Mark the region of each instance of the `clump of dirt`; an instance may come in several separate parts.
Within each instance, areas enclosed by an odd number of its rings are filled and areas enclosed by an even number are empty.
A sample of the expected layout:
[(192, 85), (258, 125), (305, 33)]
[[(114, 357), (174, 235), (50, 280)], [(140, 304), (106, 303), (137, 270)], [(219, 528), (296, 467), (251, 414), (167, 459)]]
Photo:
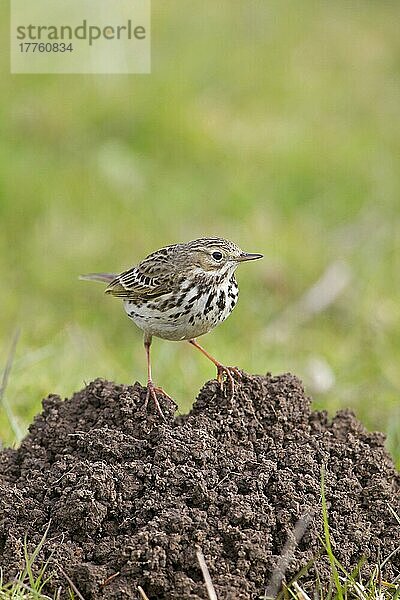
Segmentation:
[[(263, 595), (272, 579), (279, 580), (277, 569), (286, 567), (287, 581), (311, 559), (315, 560), (303, 581), (304, 589), (315, 590), (316, 572), (325, 585), (330, 572), (321, 545), (322, 526), (320, 488), (321, 468), (324, 464), (333, 551), (347, 569), (355, 567), (363, 555), (367, 560), (362, 569), (368, 574), (376, 562), (392, 555), (384, 565), (382, 577), (392, 581), (400, 573), (400, 557), (395, 551), (400, 543), (400, 529), (388, 505), (400, 512), (400, 480), (384, 447), (382, 434), (367, 432), (351, 413), (342, 410), (331, 422), (325, 412), (313, 412), (299, 380), (291, 375), (243, 376), (233, 400), (224, 397), (215, 380), (204, 385), (189, 415), (174, 418), (175, 406), (164, 402), (165, 423), (151, 407), (144, 409), (146, 390), (139, 385), (124, 386), (97, 379), (65, 402), (53, 394), (43, 401), (43, 412), (36, 418), (20, 448), (0, 453), (0, 561), (6, 577), (11, 578), (24, 566), (24, 536), (31, 551), (36, 547), (50, 522), (46, 541), (39, 555), (38, 564), (51, 557), (47, 573), (54, 573), (48, 587), (51, 592), (61, 586), (66, 599), (69, 577), (85, 600), (137, 599), (139, 584), (150, 599), (200, 600), (208, 597), (196, 556), (196, 547), (202, 548), (219, 600), (253, 599)], [(293, 554), (286, 555), (288, 566), (280, 558), (287, 539), (292, 540), (299, 519), (301, 528), (309, 523)]]

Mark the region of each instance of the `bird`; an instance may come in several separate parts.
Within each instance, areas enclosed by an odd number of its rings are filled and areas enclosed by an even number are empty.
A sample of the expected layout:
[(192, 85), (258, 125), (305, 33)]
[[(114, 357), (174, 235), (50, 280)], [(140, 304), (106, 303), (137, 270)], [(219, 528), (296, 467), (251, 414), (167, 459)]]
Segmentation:
[(100, 281), (108, 284), (104, 292), (122, 300), (125, 311), (130, 319), (143, 331), (147, 363), (147, 390), (145, 408), (151, 397), (160, 416), (164, 418), (157, 396), (163, 395), (172, 401), (170, 396), (161, 388), (154, 385), (152, 374), (150, 349), (153, 337), (174, 341), (186, 341), (203, 353), (217, 368), (217, 379), (223, 391), (225, 381), (230, 388), (233, 397), (235, 388), (234, 377), (240, 378), (240, 371), (235, 367), (225, 366), (211, 355), (198, 343), (196, 338), (208, 333), (227, 318), (237, 304), (239, 290), (235, 276), (235, 272), (240, 263), (264, 258), (262, 254), (244, 252), (234, 242), (218, 237), (204, 237), (187, 242), (168, 245), (150, 254), (136, 265), (120, 273), (90, 273), (80, 276), (81, 279)]

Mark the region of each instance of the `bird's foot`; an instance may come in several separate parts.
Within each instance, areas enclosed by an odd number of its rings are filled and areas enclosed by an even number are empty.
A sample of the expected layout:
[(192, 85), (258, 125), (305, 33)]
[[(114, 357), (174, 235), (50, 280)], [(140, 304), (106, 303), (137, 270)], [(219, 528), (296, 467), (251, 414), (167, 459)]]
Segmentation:
[(147, 408), (148, 403), (151, 397), (154, 402), (156, 408), (161, 418), (165, 421), (165, 416), (160, 406), (157, 396), (157, 394), (161, 395), (165, 397), (173, 403), (173, 399), (162, 389), (164, 388), (154, 386), (153, 382), (150, 380), (147, 385), (147, 392), (144, 407)]
[(224, 391), (224, 384), (227, 383), (229, 384), (230, 392), (231, 392), (230, 399), (232, 400), (234, 396), (235, 390), (235, 381), (234, 377), (241, 379), (242, 376), (240, 372), (236, 367), (226, 366), (221, 364), (217, 364), (217, 380), (220, 384), (221, 391)]

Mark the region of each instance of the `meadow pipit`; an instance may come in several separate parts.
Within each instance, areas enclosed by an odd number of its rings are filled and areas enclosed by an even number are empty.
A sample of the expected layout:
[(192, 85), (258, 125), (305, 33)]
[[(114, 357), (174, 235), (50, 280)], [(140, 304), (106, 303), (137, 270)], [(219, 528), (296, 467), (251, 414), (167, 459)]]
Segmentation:
[(225, 367), (196, 342), (196, 338), (207, 333), (228, 317), (237, 303), (238, 295), (238, 286), (235, 277), (235, 270), (241, 262), (262, 258), (262, 254), (245, 253), (233, 242), (220, 238), (201, 238), (189, 242), (167, 246), (151, 254), (136, 266), (120, 274), (98, 273), (80, 276), (84, 279), (96, 280), (110, 283), (104, 292), (122, 299), (126, 313), (144, 333), (144, 345), (146, 350), (148, 379), (146, 403), (152, 397), (159, 413), (163, 416), (156, 394), (162, 394), (170, 398), (162, 389), (154, 386), (152, 378), (150, 355), (150, 347), (153, 336), (174, 341), (186, 340), (201, 351), (217, 367), (217, 378), (223, 390), (224, 374), (234, 395), (234, 375), (240, 377), (239, 371), (234, 367)]

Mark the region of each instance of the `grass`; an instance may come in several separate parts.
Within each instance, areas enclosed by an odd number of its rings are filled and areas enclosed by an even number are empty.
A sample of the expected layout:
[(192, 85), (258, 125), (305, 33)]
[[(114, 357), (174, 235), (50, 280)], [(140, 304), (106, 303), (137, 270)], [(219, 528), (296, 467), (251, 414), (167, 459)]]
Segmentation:
[[(153, 70), (150, 76), (10, 76), (6, 52), (0, 57), (3, 79), (0, 113), (4, 124), (0, 152), (0, 266), (2, 277), (0, 360), (4, 363), (11, 335), (18, 326), (22, 331), (6, 400), (22, 432), (40, 408), (41, 398), (52, 391), (66, 397), (96, 375), (124, 382), (145, 379), (145, 361), (140, 332), (127, 320), (118, 301), (102, 296), (102, 286), (77, 281), (80, 272), (123, 269), (163, 244), (214, 234), (234, 239), (246, 250), (265, 253), (264, 261), (242, 266), (238, 274), (241, 290), (239, 304), (229, 321), (202, 341), (221, 360), (253, 372), (293, 371), (303, 378), (318, 407), (333, 411), (350, 405), (368, 428), (387, 431), (389, 450), (400, 460), (399, 404), (400, 310), (396, 299), (400, 256), (399, 214), (400, 108), (398, 85), (400, 42), (397, 29), (400, 7), (396, 2), (268, 2), (232, 3), (227, 0), (184, 12), (178, 0), (167, 3), (153, 2)], [(202, 383), (215, 374), (210, 364), (183, 344), (154, 342), (155, 380), (174, 396), (183, 411), (187, 411)], [(319, 312), (298, 312), (300, 298), (339, 260), (349, 275), (341, 292)], [(0, 438), (5, 446), (16, 442), (6, 412), (0, 409)], [(6, 6), (0, 8), (2, 39), (8, 39)], [(291, 318), (283, 328), (281, 319)]]
[[(320, 542), (328, 558), (331, 572), (331, 582), (327, 592), (323, 591), (317, 582), (313, 597), (319, 600), (398, 600), (400, 596), (400, 578), (391, 583), (383, 580), (381, 576), (382, 569), (389, 556), (384, 559), (381, 564), (377, 564), (366, 581), (360, 577), (359, 571), (365, 559), (360, 559), (359, 565), (351, 572), (344, 568), (333, 553), (329, 525), (329, 519), (325, 489), (325, 472), (323, 467), (321, 474), (321, 502), (323, 525), (323, 537)], [(301, 575), (295, 577), (286, 589), (278, 596), (282, 598), (293, 598), (293, 600), (311, 600), (309, 595), (301, 587)], [(389, 509), (400, 525), (400, 518), (389, 505)], [(400, 547), (394, 551), (400, 552)]]
[[(329, 561), (331, 573), (331, 582), (327, 590), (322, 588), (317, 580), (313, 592), (313, 600), (400, 600), (400, 578), (394, 582), (387, 582), (381, 579), (381, 571), (388, 557), (375, 567), (368, 580), (363, 580), (358, 573), (363, 561), (351, 572), (345, 569), (337, 559), (332, 550), (327, 503), (325, 491), (325, 474), (322, 468), (321, 475), (321, 506), (323, 525), (323, 535), (321, 542), (322, 553), (326, 554)], [(52, 598), (42, 593), (44, 587), (50, 580), (46, 575), (46, 570), (51, 561), (51, 557), (40, 567), (35, 575), (32, 568), (46, 540), (49, 526), (31, 556), (28, 554), (26, 538), (24, 544), (25, 568), (12, 583), (4, 585), (0, 571), (0, 600), (58, 600), (57, 592)], [(313, 562), (312, 560), (299, 574), (295, 576), (287, 586), (283, 584), (283, 589), (272, 597), (263, 596), (262, 600), (311, 600), (310, 596), (302, 587), (302, 577), (310, 567)], [(196, 553), (210, 600), (216, 600), (217, 596), (201, 549), (197, 548)], [(58, 567), (71, 586), (68, 591), (71, 600), (84, 599), (74, 584), (64, 572)], [(140, 585), (137, 591), (144, 600), (150, 600)], [(400, 518), (391, 507), (388, 507), (396, 520), (400, 524)]]
[[(21, 330), (11, 376), (0, 403), (0, 442), (5, 445), (17, 444), (49, 391), (66, 397), (97, 375), (123, 382), (145, 379), (145, 362), (140, 333), (127, 320), (117, 302), (103, 296), (101, 287), (77, 281), (79, 272), (123, 269), (163, 244), (204, 235), (223, 235), (236, 241), (246, 250), (265, 253), (264, 262), (241, 267), (238, 275), (241, 291), (239, 304), (229, 321), (203, 340), (204, 345), (221, 360), (253, 372), (293, 371), (303, 379), (316, 407), (332, 412), (349, 405), (368, 428), (386, 431), (388, 448), (400, 466), (400, 372), (400, 306), (397, 300), (400, 265), (400, 179), (399, 4), (395, 2), (317, 2), (313, 0), (234, 3), (224, 0), (184, 11), (179, 0), (164, 3), (154, 0), (152, 10), (153, 71), (150, 76), (10, 76), (7, 51), (0, 56), (2, 74), (0, 170), (0, 269), (2, 276), (0, 323), (0, 364), (5, 364), (15, 330)], [(154, 341), (154, 372), (157, 382), (175, 397), (182, 411), (188, 410), (201, 384), (215, 373), (209, 364), (183, 344)], [(319, 311), (302, 302), (311, 288), (337, 264), (344, 266), (344, 285), (336, 296), (328, 285), (331, 300)], [(1, 39), (8, 40), (8, 7), (0, 6)], [(362, 598), (354, 586), (343, 591), (344, 597)], [(39, 589), (15, 591), (37, 598)], [(378, 579), (366, 584), (374, 595)], [(337, 566), (339, 578), (347, 576)]]
[[(14, 580), (8, 583), (3, 583), (3, 575), (0, 568), (0, 600), (53, 600), (43, 593), (44, 586), (51, 580), (46, 576), (46, 572), (49, 562), (43, 563), (35, 574), (33, 568), (35, 562), (45, 543), (49, 527), (48, 526), (41, 540), (30, 556), (27, 547), (27, 539), (24, 540), (24, 554), (25, 566), (23, 570), (18, 574)], [(55, 600), (58, 595), (54, 595)]]
[(344, 600), (344, 591), (340, 581), (336, 558), (335, 557), (331, 545), (327, 504), (325, 490), (325, 471), (322, 467), (321, 476), (321, 493), (322, 509), (323, 523), (324, 535), (325, 549), (328, 556), (332, 574), (332, 579), (336, 588), (337, 600)]

